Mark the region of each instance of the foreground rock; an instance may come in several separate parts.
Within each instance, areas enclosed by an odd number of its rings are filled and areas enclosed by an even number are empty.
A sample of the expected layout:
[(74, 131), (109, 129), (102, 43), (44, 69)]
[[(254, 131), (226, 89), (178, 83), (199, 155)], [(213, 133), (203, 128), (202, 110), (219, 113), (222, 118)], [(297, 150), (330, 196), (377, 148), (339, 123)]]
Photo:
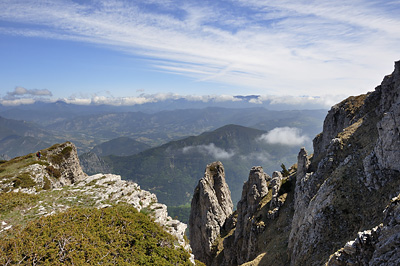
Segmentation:
[(189, 223), (190, 237), (190, 241), (193, 253), (197, 259), (209, 265), (210, 265), (214, 254), (213, 251), (213, 245), (225, 223), (225, 221), (232, 213), (233, 205), (229, 188), (225, 180), (225, 174), (223, 165), (219, 162), (214, 162), (214, 163), (207, 165), (204, 176), (199, 182), (195, 189), (191, 205), (191, 210)]

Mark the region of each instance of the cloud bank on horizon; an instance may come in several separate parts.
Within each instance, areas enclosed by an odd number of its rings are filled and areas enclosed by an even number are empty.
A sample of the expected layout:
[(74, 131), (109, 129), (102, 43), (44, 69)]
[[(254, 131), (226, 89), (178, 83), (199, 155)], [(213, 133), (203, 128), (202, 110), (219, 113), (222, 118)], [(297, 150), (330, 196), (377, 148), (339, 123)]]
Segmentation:
[(342, 95), (326, 95), (322, 97), (302, 96), (293, 96), (253, 95), (245, 96), (239, 95), (235, 96), (229, 95), (183, 95), (171, 93), (166, 93), (148, 94), (142, 93), (138, 96), (126, 97), (114, 97), (110, 96), (94, 95), (90, 97), (80, 97), (72, 96), (68, 98), (49, 98), (54, 94), (47, 89), (39, 90), (35, 89), (31, 90), (21, 87), (17, 87), (12, 91), (7, 92), (5, 97), (0, 98), (0, 104), (7, 106), (16, 106), (26, 104), (32, 104), (36, 102), (53, 103), (59, 101), (69, 104), (80, 105), (100, 105), (123, 106), (133, 106), (156, 103), (160, 103), (168, 101), (176, 101), (183, 100), (189, 102), (200, 102), (206, 104), (231, 103), (240, 102), (247, 103), (247, 107), (252, 106), (256, 107), (265, 105), (270, 107), (279, 106), (282, 110), (282, 106), (287, 106), (283, 109), (291, 108), (298, 109), (325, 109), (329, 108), (334, 104), (342, 99)]
[[(4, 42), (10, 38), (25, 37), (25, 42), (35, 38), (62, 41), (67, 45), (71, 42), (102, 47), (140, 60), (154, 75), (147, 80), (150, 84), (159, 74), (187, 79), (196, 83), (206, 83), (205, 95), (214, 90), (216, 95), (233, 94), (228, 90), (235, 88), (235, 94), (282, 95), (302, 96), (307, 95), (320, 97), (331, 94), (345, 96), (364, 93), (373, 89), (385, 75), (392, 71), (393, 61), (399, 60), (400, 48), (400, 2), (394, 1), (361, 0), (349, 1), (342, 0), (332, 1), (290, 1), (232, 0), (226, 1), (140, 0), (136, 1), (108, 0), (85, 1), (57, 0), (36, 1), (30, 0), (3, 0), (0, 4), (0, 35)], [(37, 96), (40, 92), (49, 97), (46, 82), (40, 88), (23, 91), (19, 94), (7, 93), (2, 100), (23, 95)], [(117, 101), (147, 101), (150, 97), (139, 96), (119, 97)], [(16, 86), (21, 85), (31, 89), (38, 85), (22, 84), (20, 80), (14, 80)], [(191, 83), (187, 82), (188, 95), (199, 95), (190, 89)], [(61, 94), (53, 83), (51, 90), (54, 95)], [(77, 101), (87, 101), (88, 98), (71, 97)], [(168, 94), (163, 88), (159, 88), (160, 94)], [(133, 91), (137, 90), (133, 81), (130, 85)], [(109, 90), (119, 90), (111, 86)], [(20, 100), (28, 102), (27, 97)]]

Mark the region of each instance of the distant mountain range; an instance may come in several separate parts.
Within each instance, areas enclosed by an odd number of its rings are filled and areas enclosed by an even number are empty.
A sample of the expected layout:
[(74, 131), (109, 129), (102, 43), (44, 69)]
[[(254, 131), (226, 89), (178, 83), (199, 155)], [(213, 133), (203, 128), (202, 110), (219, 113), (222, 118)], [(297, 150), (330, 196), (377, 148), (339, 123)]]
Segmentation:
[[(153, 113), (137, 112), (127, 112), (128, 107), (99, 106), (84, 106), (67, 104), (63, 102), (49, 104), (39, 103), (31, 105), (12, 107), (0, 106), (0, 116), (2, 116), (3, 124), (7, 121), (7, 126), (1, 128), (0, 140), (13, 135), (22, 136), (31, 136), (43, 142), (51, 144), (71, 141), (75, 143), (80, 154), (90, 151), (97, 145), (121, 137), (128, 137), (134, 140), (155, 147), (176, 140), (214, 130), (227, 124), (235, 124), (269, 131), (276, 127), (286, 126), (300, 128), (306, 134), (311, 136), (320, 132), (322, 122), (327, 110), (272, 111), (261, 107), (255, 108), (231, 108), (211, 107), (200, 109), (185, 109), (167, 110)], [(14, 146), (15, 151), (8, 157), (22, 155), (32, 151)], [(10, 151), (10, 147), (2, 146), (0, 150), (0, 154)]]
[(232, 197), (235, 202), (240, 198), (243, 182), (247, 179), (248, 169), (255, 165), (262, 165), (267, 172), (279, 169), (281, 164), (292, 165), (296, 160), (296, 153), (302, 145), (311, 148), (311, 142), (290, 146), (277, 143), (268, 143), (261, 137), (266, 135), (267, 131), (235, 125), (227, 125), (213, 131), (175, 141), (129, 156), (106, 156), (101, 158), (111, 167), (111, 171), (136, 182), (145, 189), (155, 193), (160, 201), (170, 206), (175, 206), (188, 204), (192, 196), (193, 189), (203, 175), (205, 165), (213, 161), (220, 160), (225, 164), (227, 181), (232, 192)]
[(23, 121), (19, 121), (0, 117), (0, 159), (9, 159), (28, 153), (41, 149), (48, 147), (50, 144), (42, 140), (48, 138), (49, 134), (39, 126), (29, 122)]

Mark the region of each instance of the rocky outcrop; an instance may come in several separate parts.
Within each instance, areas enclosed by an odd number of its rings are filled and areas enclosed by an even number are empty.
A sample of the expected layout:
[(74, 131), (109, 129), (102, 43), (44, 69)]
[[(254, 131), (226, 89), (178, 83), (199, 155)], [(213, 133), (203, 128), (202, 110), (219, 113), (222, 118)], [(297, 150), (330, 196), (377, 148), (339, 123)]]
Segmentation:
[(215, 241), (220, 234), (221, 229), (224, 225), (226, 220), (232, 213), (233, 209), (233, 205), (229, 188), (225, 180), (225, 173), (224, 168), (221, 162), (215, 162), (206, 166), (204, 177), (200, 179), (198, 184), (194, 191), (193, 198), (191, 204), (191, 210), (189, 222), (190, 238), (191, 247), (195, 258), (209, 265), (210, 265), (214, 255), (213, 250), (213, 246)]
[(70, 142), (67, 142), (62, 144), (57, 144), (47, 149), (41, 150), (41, 158), (39, 159), (35, 154), (31, 154), (15, 158), (9, 161), (7, 164), (14, 164), (21, 165), (14, 174), (12, 174), (5, 179), (3, 181), (0, 185), (0, 191), (10, 191), (8, 190), (20, 191), (28, 193), (35, 193), (40, 189), (47, 189), (58, 188), (84, 180), (87, 176), (82, 170), (75, 145)]
[[(275, 226), (269, 226), (279, 219), (280, 210), (286, 202), (292, 181), (288, 176), (284, 178), (280, 172), (274, 172), (272, 178), (264, 172), (262, 167), (258, 166), (251, 169), (248, 179), (244, 184), (241, 199), (238, 203), (236, 211), (228, 216), (222, 215), (223, 219), (219, 219), (218, 214), (223, 212), (217, 211), (220, 206), (217, 201), (214, 190), (210, 188), (210, 181), (206, 182), (213, 174), (210, 175), (210, 167), (215, 169), (215, 165), (222, 165), (218, 162), (207, 166), (205, 178), (201, 180), (196, 188), (192, 202), (192, 207), (189, 225), (191, 245), (196, 258), (204, 262), (208, 265), (238, 265), (256, 258), (262, 245), (285, 245), (281, 235), (282, 234), (288, 235), (288, 230), (276, 232)], [(284, 221), (279, 222), (283, 227), (287, 227), (289, 220), (285, 216), (281, 217)], [(280, 250), (275, 253), (278, 256), (284, 255)], [(269, 235), (267, 240), (264, 236), (272, 232), (273, 236)], [(202, 197), (205, 204), (198, 204)], [(202, 234), (199, 232), (207, 232)]]
[(67, 185), (72, 184), (78, 181), (84, 180), (87, 176), (82, 170), (75, 145), (70, 142), (66, 142), (59, 145), (58, 144), (51, 147), (43, 152), (43, 156), (47, 159), (51, 166), (58, 170), (60, 173), (59, 181), (61, 185)]
[(187, 225), (177, 220), (172, 219), (168, 214), (166, 205), (157, 202), (157, 198), (155, 194), (149, 192), (141, 189), (139, 185), (130, 181), (122, 180), (121, 176), (112, 174), (97, 174), (88, 177), (76, 183), (70, 187), (76, 191), (79, 190), (84, 194), (90, 195), (90, 196), (95, 202), (95, 207), (100, 208), (104, 208), (110, 206), (110, 205), (104, 202), (125, 202), (135, 207), (139, 211), (146, 210), (154, 217), (154, 221), (164, 227), (165, 230), (177, 238), (180, 245), (190, 251), (190, 246), (185, 240), (185, 232)]

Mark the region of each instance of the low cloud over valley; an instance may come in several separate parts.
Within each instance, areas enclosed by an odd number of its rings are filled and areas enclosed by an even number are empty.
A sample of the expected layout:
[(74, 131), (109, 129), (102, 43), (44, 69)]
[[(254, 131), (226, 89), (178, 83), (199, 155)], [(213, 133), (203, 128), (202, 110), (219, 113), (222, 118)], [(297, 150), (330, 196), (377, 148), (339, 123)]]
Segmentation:
[(205, 145), (189, 146), (185, 147), (182, 149), (183, 153), (187, 154), (193, 152), (197, 152), (202, 154), (211, 156), (215, 159), (219, 160), (224, 159), (229, 159), (235, 155), (235, 151), (228, 151), (224, 149), (218, 147), (213, 143), (212, 143)]
[(267, 133), (262, 135), (259, 139), (260, 141), (265, 142), (269, 144), (277, 144), (290, 146), (294, 146), (301, 145), (307, 142), (311, 141), (311, 139), (307, 136), (302, 134), (301, 130), (297, 128), (289, 127), (277, 127)]

